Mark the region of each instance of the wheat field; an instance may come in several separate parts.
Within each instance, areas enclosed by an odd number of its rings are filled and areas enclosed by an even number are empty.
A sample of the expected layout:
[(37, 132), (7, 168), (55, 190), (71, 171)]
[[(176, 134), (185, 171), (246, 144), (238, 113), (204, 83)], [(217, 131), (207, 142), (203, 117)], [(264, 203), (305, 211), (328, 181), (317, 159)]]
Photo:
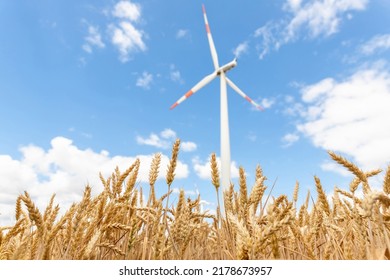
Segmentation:
[[(167, 189), (164, 195), (156, 198), (155, 185), (159, 172), (161, 154), (155, 154), (149, 173), (148, 197), (144, 199), (143, 189), (136, 184), (140, 161), (136, 160), (128, 169), (122, 172), (117, 168), (107, 179), (100, 175), (104, 190), (92, 198), (90, 186), (86, 186), (81, 201), (74, 204), (59, 218), (60, 207), (54, 203), (55, 194), (41, 214), (27, 192), (16, 198), (15, 213), (16, 222), (13, 226), (0, 227), (0, 259), (107, 260), (127, 259), (148, 260), (241, 260), (256, 259), (321, 260), (390, 259), (390, 166), (386, 169), (381, 192), (371, 189), (368, 178), (378, 175), (383, 170), (363, 171), (351, 162), (333, 152), (329, 152), (330, 157), (353, 174), (354, 178), (346, 189), (335, 188), (331, 197), (326, 195), (318, 177), (314, 177), (316, 194), (307, 193), (302, 205), (297, 205), (300, 185), (297, 181), (291, 199), (285, 195), (272, 197), (272, 188), (266, 186), (267, 179), (263, 174), (261, 167), (257, 165), (255, 184), (250, 188), (247, 184), (244, 168), (240, 168), (239, 187), (232, 186), (224, 193), (220, 188), (219, 174), (215, 153), (210, 158), (212, 185), (209, 190), (215, 192), (218, 203), (216, 214), (201, 211), (201, 197), (192, 200), (181, 190), (175, 205), (169, 202), (172, 195), (171, 185), (174, 180), (180, 142), (178, 138), (173, 146), (171, 159), (166, 174)], [(359, 188), (363, 191), (363, 196), (356, 195)]]

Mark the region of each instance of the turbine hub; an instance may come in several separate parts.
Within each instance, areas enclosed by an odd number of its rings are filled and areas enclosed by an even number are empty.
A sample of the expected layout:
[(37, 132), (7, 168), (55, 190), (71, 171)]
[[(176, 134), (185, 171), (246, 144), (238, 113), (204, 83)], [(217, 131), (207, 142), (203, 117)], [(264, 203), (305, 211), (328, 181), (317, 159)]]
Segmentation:
[(234, 59), (234, 60), (224, 65), (218, 69), (217, 70), (217, 75), (219, 75), (222, 73), (220, 72), (225, 72), (225, 73), (233, 68), (237, 65), (237, 59)]

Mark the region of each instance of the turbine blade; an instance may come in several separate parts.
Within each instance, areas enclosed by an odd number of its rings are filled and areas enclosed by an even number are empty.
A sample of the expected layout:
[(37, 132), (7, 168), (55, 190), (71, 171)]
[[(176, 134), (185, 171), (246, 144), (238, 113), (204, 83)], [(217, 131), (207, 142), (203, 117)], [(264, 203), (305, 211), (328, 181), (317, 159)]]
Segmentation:
[(235, 90), (235, 91), (249, 102), (255, 106), (260, 110), (263, 111), (264, 109), (264, 108), (256, 103), (250, 98), (234, 84), (230, 79), (226, 77), (226, 80), (230, 87)]
[(202, 7), (204, 18), (208, 40), (210, 48), (212, 58), (215, 69), (216, 71), (219, 67), (218, 57), (211, 33), (206, 13), (205, 7), (203, 4)]
[(217, 72), (213, 72), (213, 73), (205, 77), (199, 82), (190, 90), (184, 95), (176, 102), (170, 107), (171, 110), (181, 103), (193, 94), (209, 83), (215, 78), (217, 77)]

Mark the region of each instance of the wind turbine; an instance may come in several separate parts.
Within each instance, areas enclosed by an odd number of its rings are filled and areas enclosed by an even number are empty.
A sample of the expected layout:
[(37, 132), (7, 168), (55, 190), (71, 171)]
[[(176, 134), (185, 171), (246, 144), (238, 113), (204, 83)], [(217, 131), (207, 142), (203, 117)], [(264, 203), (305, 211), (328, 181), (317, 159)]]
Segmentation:
[(221, 159), (221, 183), (223, 190), (229, 189), (231, 176), (230, 173), (230, 147), (229, 124), (228, 115), (227, 84), (240, 95), (259, 109), (264, 110), (261, 106), (256, 103), (234, 84), (230, 79), (226, 77), (226, 73), (237, 65), (237, 59), (235, 58), (230, 62), (222, 66), (219, 66), (218, 57), (211, 33), (204, 5), (202, 5), (203, 14), (206, 28), (207, 35), (214, 67), (214, 72), (206, 76), (170, 107), (170, 110), (174, 108), (203, 87), (208, 84), (218, 76), (220, 77), (220, 137)]

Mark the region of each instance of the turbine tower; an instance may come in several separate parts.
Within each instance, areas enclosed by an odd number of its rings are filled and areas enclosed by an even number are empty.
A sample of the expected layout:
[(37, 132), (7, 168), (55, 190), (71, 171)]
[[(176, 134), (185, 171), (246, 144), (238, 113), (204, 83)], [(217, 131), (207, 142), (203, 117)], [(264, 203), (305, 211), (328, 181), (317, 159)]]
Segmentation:
[(230, 172), (230, 147), (229, 124), (228, 115), (227, 84), (240, 95), (259, 109), (264, 110), (261, 106), (256, 103), (234, 84), (230, 79), (226, 77), (226, 73), (237, 65), (237, 59), (235, 58), (230, 62), (222, 66), (219, 66), (218, 56), (216, 50), (211, 33), (204, 5), (202, 5), (203, 13), (211, 55), (214, 66), (214, 72), (206, 76), (170, 107), (170, 110), (174, 108), (203, 87), (209, 83), (218, 76), (220, 77), (220, 133), (221, 165), (221, 184), (224, 191), (230, 187), (230, 181), (231, 177)]

